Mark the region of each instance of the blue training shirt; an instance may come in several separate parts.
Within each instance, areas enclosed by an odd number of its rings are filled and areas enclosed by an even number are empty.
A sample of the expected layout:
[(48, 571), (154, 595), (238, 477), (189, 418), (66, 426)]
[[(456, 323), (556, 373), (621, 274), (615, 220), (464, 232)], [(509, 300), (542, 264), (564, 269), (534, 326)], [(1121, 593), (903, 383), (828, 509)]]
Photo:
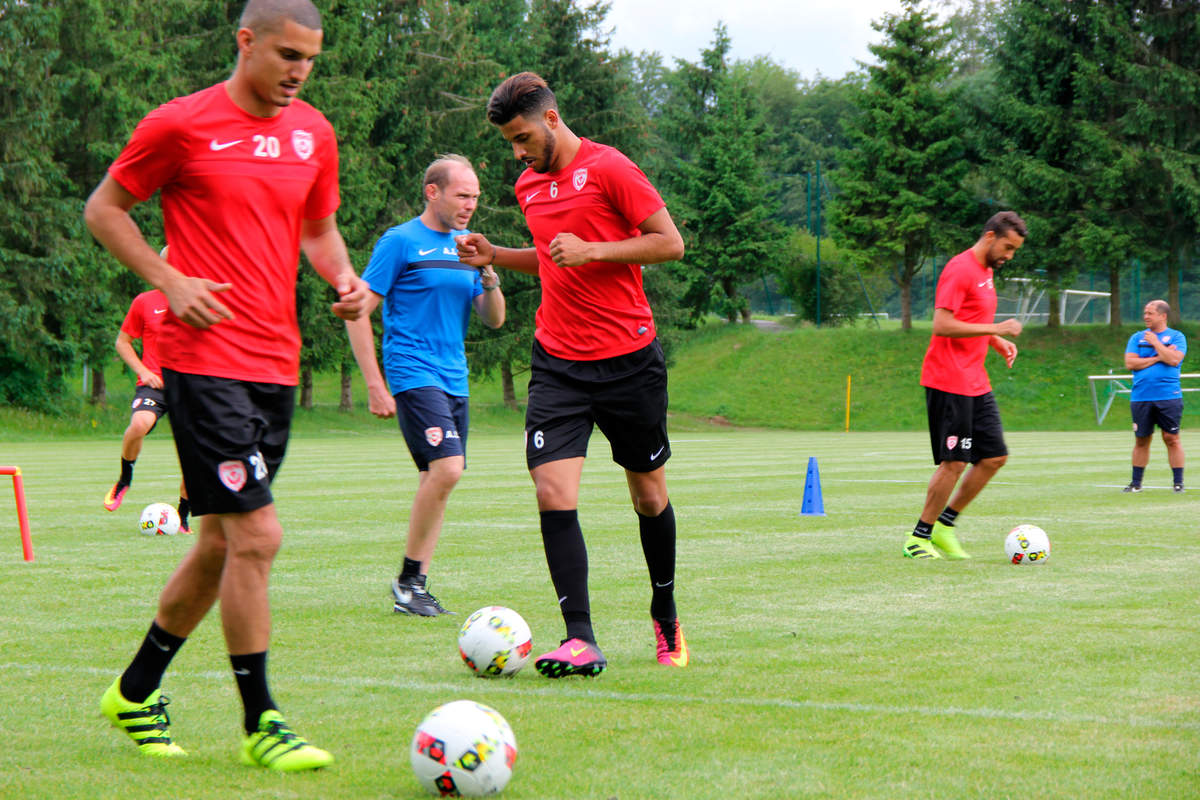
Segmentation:
[(483, 292), (479, 270), (458, 260), (455, 237), (468, 231), (437, 232), (429, 228), (418, 217), (388, 230), (377, 242), (369, 263), (362, 275), (372, 291), (383, 297), (383, 369), (392, 394), (427, 386), (439, 387), (449, 395), (468, 397), (467, 365), (464, 342), (474, 298)]
[[(1133, 371), (1133, 383), (1130, 402), (1178, 399), (1182, 397), (1180, 382), (1181, 366), (1171, 366), (1159, 361), (1143, 369)], [(1144, 341), (1144, 334), (1150, 329), (1145, 329), (1131, 336), (1125, 351), (1144, 358), (1156, 355), (1155, 347)], [(1186, 354), (1187, 346), (1185, 336), (1179, 331), (1168, 327), (1157, 335), (1161, 343), (1168, 347), (1173, 345), (1180, 351)]]

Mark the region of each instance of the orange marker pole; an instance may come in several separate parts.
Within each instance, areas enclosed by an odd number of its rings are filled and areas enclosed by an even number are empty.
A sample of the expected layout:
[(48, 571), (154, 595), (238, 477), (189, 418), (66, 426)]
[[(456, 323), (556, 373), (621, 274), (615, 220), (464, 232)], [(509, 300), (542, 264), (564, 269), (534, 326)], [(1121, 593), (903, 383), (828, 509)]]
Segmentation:
[(24, 560), (31, 563), (34, 559), (31, 537), (28, 520), (22, 476), (20, 468), (15, 466), (0, 466), (0, 475), (12, 475), (13, 485)]

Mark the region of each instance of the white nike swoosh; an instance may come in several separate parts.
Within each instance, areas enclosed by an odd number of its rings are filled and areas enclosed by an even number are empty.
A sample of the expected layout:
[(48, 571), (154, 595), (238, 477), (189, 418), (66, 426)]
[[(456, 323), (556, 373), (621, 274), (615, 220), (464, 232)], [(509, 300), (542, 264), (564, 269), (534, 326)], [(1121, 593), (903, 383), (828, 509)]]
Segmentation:
[(526, 204), (539, 194), (540, 194), (542, 190), (539, 190), (527, 195), (526, 196), (525, 200)]
[(153, 634), (148, 634), (148, 640), (161, 650), (165, 652), (169, 652), (170, 648), (159, 643)]
[(985, 281), (978, 284), (976, 285), (979, 287), (983, 287), (989, 284), (991, 282), (989, 281)]
[(250, 675), (250, 670), (246, 668), (234, 668), (234, 673), (241, 676), (246, 676)]
[(210, 149), (215, 152), (223, 150), (233, 146), (242, 142), (243, 140), (237, 140), (226, 143), (220, 143), (214, 138), (210, 143)]
[(669, 582), (662, 583), (654, 582), (654, 586), (658, 588), (665, 588), (672, 585), (674, 581), (667, 581)]
[(650, 456), (650, 461), (656, 459), (665, 449), (665, 445)]
[(154, 309), (154, 313), (156, 314), (160, 314), (164, 313), (168, 310), (166, 309)]
[(424, 256), (434, 252), (438, 249), (437, 247), (427, 250), (418, 250), (419, 256)]

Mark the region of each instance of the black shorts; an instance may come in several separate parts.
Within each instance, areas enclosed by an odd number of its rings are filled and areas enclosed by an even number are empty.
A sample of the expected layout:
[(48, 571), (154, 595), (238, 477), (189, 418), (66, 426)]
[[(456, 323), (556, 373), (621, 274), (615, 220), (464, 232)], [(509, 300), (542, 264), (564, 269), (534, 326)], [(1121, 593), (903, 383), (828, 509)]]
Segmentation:
[(151, 425), (150, 432), (154, 429), (158, 421), (168, 412), (168, 408), (163, 390), (154, 388), (148, 385), (143, 384), (137, 386), (134, 398), (131, 404), (131, 413), (148, 412), (155, 414), (155, 422)]
[(1165, 434), (1176, 434), (1180, 431), (1183, 408), (1183, 399), (1169, 399), (1152, 401), (1131, 401), (1130, 406), (1135, 437), (1142, 438), (1152, 436), (1156, 424)]
[(269, 486), (284, 458), (294, 406), (295, 387), (271, 383), (253, 382), (176, 372), (164, 368), (163, 378), (172, 418), (172, 429), (192, 511), (195, 515), (249, 512), (274, 502)]
[(464, 456), (469, 420), (468, 398), (450, 395), (438, 387), (420, 387), (396, 393), (395, 398), (399, 425), (411, 455), (419, 471), (427, 471), (431, 461), (453, 456)]
[(573, 361), (555, 358), (534, 341), (525, 431), (527, 464), (530, 469), (552, 461), (585, 456), (593, 426), (597, 425), (609, 441), (613, 460), (628, 471), (643, 473), (652, 471), (664, 465), (671, 455), (666, 426), (667, 396), (667, 371), (661, 346), (656, 339), (647, 346), (630, 354), (596, 361)]
[(934, 463), (939, 464), (945, 461), (976, 463), (983, 459), (1006, 456), (1008, 452), (1005, 444), (999, 411), (992, 392), (977, 396), (960, 395), (926, 387), (927, 415)]

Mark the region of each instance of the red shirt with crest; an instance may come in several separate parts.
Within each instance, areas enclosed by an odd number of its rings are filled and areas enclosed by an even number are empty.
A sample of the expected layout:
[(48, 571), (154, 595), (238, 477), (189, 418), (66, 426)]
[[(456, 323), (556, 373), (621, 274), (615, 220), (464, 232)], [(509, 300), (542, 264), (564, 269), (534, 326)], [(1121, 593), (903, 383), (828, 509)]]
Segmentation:
[(642, 286), (641, 264), (594, 262), (576, 267), (558, 267), (549, 255), (549, 243), (561, 232), (571, 233), (586, 241), (620, 241), (641, 235), (638, 226), (666, 204), (641, 170), (617, 149), (582, 138), (580, 149), (570, 164), (557, 172), (538, 173), (528, 168), (516, 182), (516, 195), (531, 232), (537, 253), (543, 299), (536, 314), (536, 338), (549, 354), (563, 359), (585, 361), (622, 356), (646, 346), (656, 337), (653, 316)]
[[(949, 337), (933, 335), (924, 359), (920, 385), (951, 393), (969, 396), (980, 396), (992, 390), (984, 363), (990, 343), (990, 335), (967, 337)], [(980, 264), (969, 248), (949, 261), (939, 277), (934, 308), (950, 310), (956, 319), (963, 322), (990, 324), (994, 321), (997, 300), (993, 280), (993, 270)]]
[(142, 202), (159, 189), (171, 264), (183, 273), (233, 285), (217, 296), (235, 315), (201, 331), (166, 312), (159, 344), (161, 364), (179, 372), (289, 385), (298, 383), (300, 338), (294, 301), (302, 221), (329, 217), (339, 206), (337, 144), (332, 127), (319, 111), (297, 99), (272, 118), (251, 115), (234, 104), (222, 83), (164, 104), (143, 118), (108, 174)]

